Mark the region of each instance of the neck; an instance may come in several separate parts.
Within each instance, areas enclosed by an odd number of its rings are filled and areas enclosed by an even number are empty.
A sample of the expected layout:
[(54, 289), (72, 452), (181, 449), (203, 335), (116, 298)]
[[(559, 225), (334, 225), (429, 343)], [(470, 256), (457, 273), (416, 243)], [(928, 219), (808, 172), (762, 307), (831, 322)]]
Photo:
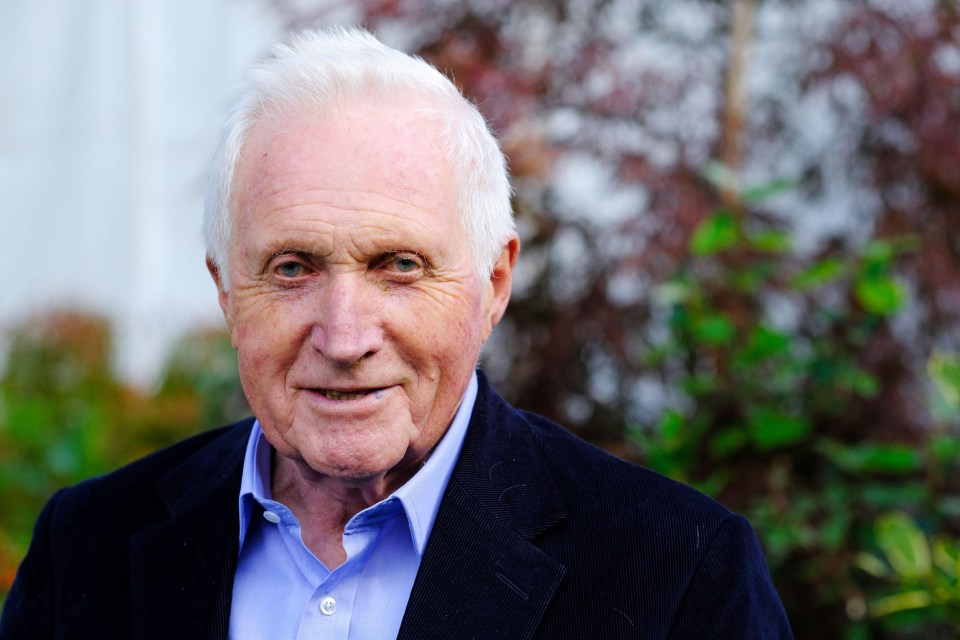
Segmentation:
[(274, 499), (291, 509), (301, 525), (301, 534), (304, 544), (330, 571), (339, 566), (347, 559), (342, 542), (344, 528), (351, 518), (364, 509), (386, 498), (409, 479), (423, 464), (419, 463), (399, 474), (396, 469), (376, 477), (359, 479), (339, 478), (319, 474), (305, 464), (274, 453), (271, 478), (271, 491)]

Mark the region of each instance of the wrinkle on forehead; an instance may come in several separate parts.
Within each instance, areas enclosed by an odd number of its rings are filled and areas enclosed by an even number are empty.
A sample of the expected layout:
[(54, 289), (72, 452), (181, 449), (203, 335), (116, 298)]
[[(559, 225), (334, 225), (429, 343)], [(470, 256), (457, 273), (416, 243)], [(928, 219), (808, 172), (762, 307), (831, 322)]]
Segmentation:
[[(348, 214), (374, 205), (379, 213), (422, 211), (440, 194), (453, 205), (449, 213), (462, 232), (457, 205), (459, 201), (458, 185), (442, 139), (443, 122), (421, 104), (392, 103), (389, 112), (380, 104), (360, 104), (352, 111), (305, 113), (286, 118), (273, 117), (256, 123), (250, 131), (236, 176), (236, 188), (232, 195), (233, 224), (237, 235), (244, 234), (252, 217), (272, 217), (293, 206), (323, 205), (329, 211), (341, 209)], [(354, 162), (339, 163), (332, 154), (349, 155)], [(285, 199), (288, 192), (295, 192), (295, 198)]]
[[(350, 153), (363, 159), (364, 171), (353, 178), (360, 181), (358, 188), (374, 174), (392, 186), (415, 193), (425, 178), (442, 178), (451, 188), (454, 184), (454, 177), (442, 138), (443, 123), (422, 103), (393, 100), (388, 103), (356, 102), (352, 108), (333, 113), (321, 111), (305, 111), (293, 116), (264, 118), (253, 125), (246, 140), (237, 177), (246, 178), (244, 189), (256, 194), (259, 185), (268, 184), (283, 174), (295, 176), (303, 172), (310, 173), (315, 169), (298, 161), (302, 158), (329, 148), (350, 149)], [(431, 172), (411, 170), (423, 166), (418, 160), (425, 156), (430, 159)], [(372, 129), (377, 131), (374, 137), (369, 134)], [(292, 131), (303, 135), (290, 136)]]

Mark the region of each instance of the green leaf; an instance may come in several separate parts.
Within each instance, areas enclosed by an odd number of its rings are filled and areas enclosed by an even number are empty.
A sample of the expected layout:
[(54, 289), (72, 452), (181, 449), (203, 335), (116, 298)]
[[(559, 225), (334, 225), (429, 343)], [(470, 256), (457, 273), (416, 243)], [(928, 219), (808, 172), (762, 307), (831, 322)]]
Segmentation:
[(873, 445), (864, 448), (861, 470), (866, 471), (906, 473), (917, 470), (922, 466), (921, 456), (913, 449), (904, 445)]
[(696, 255), (712, 255), (732, 247), (737, 243), (739, 236), (738, 221), (732, 213), (726, 212), (719, 212), (708, 217), (699, 224), (695, 230), (690, 242), (690, 249)]
[(936, 460), (942, 462), (960, 461), (960, 440), (949, 435), (943, 436), (934, 436), (928, 442), (928, 447), (931, 453)]
[(881, 515), (878, 519), (876, 525), (877, 544), (881, 548), (894, 571), (903, 578), (916, 579), (929, 575), (931, 568), (930, 547), (926, 536), (907, 514), (900, 512), (892, 512)]
[(887, 240), (879, 239), (875, 239), (868, 243), (864, 249), (863, 254), (863, 260), (867, 265), (886, 268), (891, 264), (897, 253), (893, 244)]
[(855, 566), (872, 576), (876, 578), (886, 578), (890, 576), (890, 569), (884, 562), (875, 556), (865, 552), (861, 552), (856, 556)]
[(754, 294), (766, 283), (766, 277), (757, 269), (747, 269), (749, 270), (738, 271), (734, 272), (730, 280), (737, 291)]
[(789, 234), (773, 231), (766, 231), (759, 233), (750, 235), (749, 240), (752, 246), (757, 250), (770, 253), (787, 253), (792, 249), (792, 245)]
[(901, 481), (895, 484), (875, 484), (863, 486), (861, 497), (864, 503), (880, 508), (895, 508), (902, 505), (920, 503), (929, 498), (926, 486), (919, 483)]
[(830, 549), (839, 549), (844, 545), (847, 540), (850, 527), (850, 513), (846, 510), (837, 510), (832, 512), (829, 516), (820, 526), (821, 536), (825, 545)]
[(665, 440), (672, 441), (680, 438), (684, 423), (684, 418), (682, 414), (675, 410), (670, 409), (661, 418), (658, 427), (658, 431)]
[(789, 352), (791, 343), (790, 337), (783, 333), (762, 325), (757, 327), (751, 336), (749, 344), (750, 356), (760, 359), (765, 359)]
[(774, 196), (792, 189), (796, 186), (796, 182), (791, 180), (782, 179), (778, 179), (749, 188), (743, 192), (742, 197), (745, 202), (752, 204), (757, 203)]
[(670, 306), (684, 302), (689, 299), (691, 292), (691, 287), (686, 283), (678, 281), (670, 281), (654, 288), (652, 293), (654, 301), (664, 306)]
[(703, 170), (703, 177), (713, 186), (721, 190), (735, 192), (740, 192), (739, 179), (735, 171), (723, 163), (715, 161), (710, 161)]
[(710, 443), (710, 448), (712, 455), (716, 458), (723, 458), (743, 448), (748, 443), (748, 437), (742, 426), (734, 426), (722, 431), (715, 436)]
[(950, 406), (956, 409), (960, 409), (960, 357), (951, 353), (935, 352), (928, 361), (928, 373), (937, 391)]
[(863, 444), (851, 447), (835, 442), (828, 441), (820, 444), (820, 448), (831, 461), (843, 470), (853, 473), (908, 473), (921, 468), (923, 461), (921, 455), (910, 446), (897, 444), (885, 445)]
[(714, 345), (726, 344), (731, 341), (737, 331), (732, 321), (723, 314), (712, 314), (704, 317), (699, 320), (693, 328), (695, 336), (700, 340), (706, 343)]
[(866, 272), (874, 274), (889, 271), (898, 256), (918, 250), (920, 246), (919, 237), (911, 233), (899, 236), (887, 237), (870, 241), (864, 248), (861, 254), (861, 258)]
[(875, 315), (888, 316), (897, 312), (903, 305), (906, 298), (906, 294), (904, 286), (894, 278), (883, 276), (872, 276), (859, 279), (855, 288), (855, 294), (856, 298), (866, 311)]
[(852, 372), (849, 380), (851, 387), (856, 394), (865, 398), (871, 398), (876, 396), (880, 391), (880, 384), (877, 378), (868, 372), (860, 370)]
[(935, 540), (932, 545), (932, 559), (936, 567), (949, 579), (955, 582), (960, 578), (960, 550), (956, 543), (942, 537)]
[(918, 590), (901, 593), (879, 599), (873, 602), (870, 607), (871, 614), (875, 617), (880, 617), (907, 610), (926, 608), (931, 604), (930, 594), (925, 591)]
[(805, 270), (795, 276), (792, 280), (792, 285), (796, 288), (802, 290), (808, 290), (813, 289), (831, 282), (842, 276), (846, 270), (844, 262), (838, 258), (827, 258), (816, 262)]
[(751, 440), (758, 449), (765, 451), (786, 447), (797, 443), (803, 440), (810, 434), (811, 428), (809, 421), (801, 417), (791, 416), (773, 407), (760, 407), (751, 412), (747, 426)]

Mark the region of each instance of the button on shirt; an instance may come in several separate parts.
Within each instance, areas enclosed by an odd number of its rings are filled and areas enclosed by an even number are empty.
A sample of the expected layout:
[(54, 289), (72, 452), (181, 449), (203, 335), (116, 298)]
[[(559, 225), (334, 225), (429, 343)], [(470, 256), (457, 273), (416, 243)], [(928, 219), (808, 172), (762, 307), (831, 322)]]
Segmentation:
[(474, 374), (452, 424), (423, 467), (408, 481), (387, 498), (355, 515), (346, 525), (342, 541), (348, 558), (341, 566), (330, 572), (303, 543), (299, 521), (288, 507), (272, 499), (270, 479), (273, 448), (265, 438), (258, 422), (254, 422), (244, 460), (240, 493), (240, 551), (233, 589), (229, 634), (231, 640), (305, 638), (342, 639), (392, 638), (396, 637), (439, 505), (462, 445), (477, 393), (477, 380)]

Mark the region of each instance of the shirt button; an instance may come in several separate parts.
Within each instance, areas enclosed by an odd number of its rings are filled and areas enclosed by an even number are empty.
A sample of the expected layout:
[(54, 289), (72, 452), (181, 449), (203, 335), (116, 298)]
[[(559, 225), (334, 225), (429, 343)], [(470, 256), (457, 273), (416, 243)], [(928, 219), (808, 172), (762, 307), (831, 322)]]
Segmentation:
[(274, 524), (281, 522), (281, 517), (277, 514), (271, 511), (264, 511), (263, 516), (266, 520)]
[(335, 613), (337, 609), (337, 604), (335, 599), (331, 596), (325, 596), (320, 602), (320, 611), (325, 615), (329, 616)]

